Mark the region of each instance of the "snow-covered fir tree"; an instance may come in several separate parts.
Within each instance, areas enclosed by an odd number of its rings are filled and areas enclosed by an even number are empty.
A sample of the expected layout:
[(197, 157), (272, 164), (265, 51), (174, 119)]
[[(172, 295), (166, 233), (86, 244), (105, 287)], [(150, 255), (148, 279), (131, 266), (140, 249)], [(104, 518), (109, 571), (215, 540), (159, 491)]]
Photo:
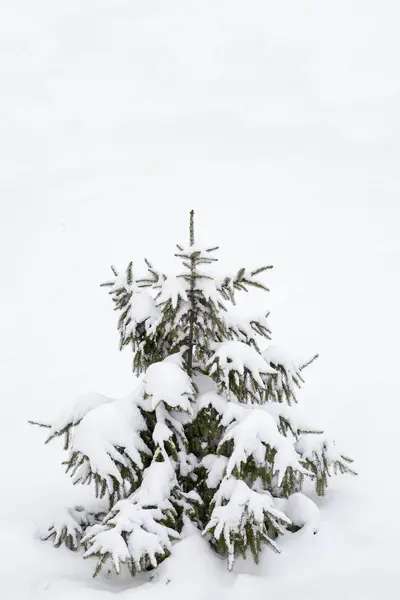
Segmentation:
[(121, 349), (126, 346), (133, 351), (133, 371), (140, 381), (130, 397), (116, 400), (97, 394), (81, 398), (49, 425), (40, 424), (50, 430), (47, 442), (62, 435), (67, 456), (64, 464), (74, 483), (93, 484), (97, 503), (92, 507), (76, 506), (65, 510), (43, 535), (57, 546), (64, 543), (71, 549), (84, 548), (84, 557), (97, 557), (95, 575), (109, 560), (117, 574), (124, 563), (132, 573), (154, 568), (171, 553), (173, 546), (185, 533), (185, 521), (192, 520), (218, 554), (225, 557), (231, 570), (236, 556), (250, 553), (257, 563), (263, 545), (279, 552), (278, 539), (286, 530), (295, 531), (306, 525), (316, 527), (316, 506), (302, 491), (306, 480), (313, 482), (319, 495), (323, 495), (333, 472), (352, 473), (351, 462), (323, 432), (313, 430), (299, 412), (296, 403), (296, 390), (303, 382), (303, 371), (313, 359), (304, 364), (297, 364), (271, 343), (267, 315), (240, 319), (230, 311), (237, 293), (255, 288), (268, 291), (261, 278), (271, 267), (265, 266), (251, 270), (241, 268), (233, 274), (216, 275), (213, 269), (217, 247), (203, 248), (195, 244), (193, 210), (190, 215), (189, 245), (178, 247), (176, 255), (181, 264), (178, 275), (165, 275), (146, 260), (147, 273), (137, 274), (131, 262), (121, 275), (113, 266), (113, 278), (106, 283), (119, 316), (118, 325)]

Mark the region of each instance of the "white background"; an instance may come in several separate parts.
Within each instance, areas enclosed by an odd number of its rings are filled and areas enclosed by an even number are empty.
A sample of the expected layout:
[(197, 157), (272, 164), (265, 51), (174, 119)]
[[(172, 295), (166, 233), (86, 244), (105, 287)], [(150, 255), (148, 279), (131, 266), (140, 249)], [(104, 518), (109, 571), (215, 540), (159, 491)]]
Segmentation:
[[(84, 392), (94, 390), (114, 396), (126, 395), (134, 385), (128, 352), (120, 354), (111, 299), (97, 285), (108, 277), (111, 262), (123, 268), (131, 258), (136, 264), (146, 255), (164, 268), (171, 266), (175, 243), (186, 242), (188, 211), (195, 207), (199, 242), (221, 244), (221, 270), (274, 263), (266, 305), (270, 309), (274, 340), (300, 356), (320, 351), (320, 360), (310, 369), (302, 398), (318, 420), (356, 460), (359, 478), (336, 481), (321, 506), (323, 523), (320, 533), (306, 547), (296, 542), (278, 558), (265, 556), (256, 576), (237, 574), (193, 591), (200, 599), (233, 594), (265, 597), (271, 585), (283, 597), (361, 599), (398, 598), (398, 474), (400, 251), (400, 72), (399, 9), (396, 1), (192, 0), (67, 0), (3, 0), (0, 9), (0, 255), (1, 266), (0, 373), (2, 417), (0, 423), (0, 586), (3, 599), (89, 598), (109, 588), (134, 596), (127, 583), (91, 582), (92, 564), (34, 540), (35, 528), (56, 508), (88, 496), (88, 491), (73, 488), (63, 473), (57, 450), (42, 445), (43, 435), (26, 424), (27, 418), (51, 419), (64, 404)], [(244, 310), (252, 310), (252, 301), (246, 297)], [(253, 306), (263, 306), (256, 293)]]

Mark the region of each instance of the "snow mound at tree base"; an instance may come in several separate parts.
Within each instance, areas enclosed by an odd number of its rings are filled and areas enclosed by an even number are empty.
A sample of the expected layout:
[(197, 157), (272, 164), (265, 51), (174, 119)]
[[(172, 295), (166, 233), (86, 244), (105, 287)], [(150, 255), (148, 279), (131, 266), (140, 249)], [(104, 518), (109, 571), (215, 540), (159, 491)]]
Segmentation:
[(227, 572), (225, 561), (215, 555), (201, 535), (192, 525), (187, 525), (184, 539), (174, 545), (172, 555), (162, 563), (156, 571), (140, 574), (133, 579), (129, 576), (122, 576), (108, 575), (106, 571), (95, 580), (86, 579), (77, 581), (66, 579), (61, 579), (48, 583), (43, 583), (37, 588), (35, 599), (40, 600), (127, 600), (135, 597), (135, 600), (178, 600), (190, 597), (190, 600), (208, 600), (211, 594), (222, 598), (232, 586), (235, 580), (235, 576)]
[[(337, 526), (327, 525), (315, 537), (310, 530), (286, 535), (282, 541), (282, 555), (273, 555), (265, 549), (258, 567), (250, 560), (237, 560), (233, 573), (227, 573), (225, 562), (213, 553), (198, 531), (191, 527), (186, 530), (186, 538), (174, 545), (172, 555), (161, 564), (157, 571), (140, 575), (133, 579), (113, 576), (109, 578), (106, 573), (92, 582), (88, 577), (79, 580), (60, 579), (38, 585), (30, 599), (42, 600), (239, 600), (250, 597), (254, 600), (271, 597), (287, 600), (318, 600), (322, 597), (326, 600), (376, 600), (381, 595), (387, 600), (397, 600), (399, 577), (388, 563), (386, 571), (381, 564), (376, 564), (376, 554), (360, 540), (357, 555), (350, 559), (355, 549), (355, 538), (347, 552), (343, 550), (343, 536), (347, 534)], [(25, 600), (25, 596), (15, 594), (15, 598)]]

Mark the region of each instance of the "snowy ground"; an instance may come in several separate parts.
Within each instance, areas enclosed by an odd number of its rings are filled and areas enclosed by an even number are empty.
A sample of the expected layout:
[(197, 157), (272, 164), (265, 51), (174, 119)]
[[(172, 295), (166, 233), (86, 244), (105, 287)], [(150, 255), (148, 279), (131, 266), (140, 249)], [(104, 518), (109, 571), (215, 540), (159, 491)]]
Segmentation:
[[(398, 356), (400, 289), (400, 173), (400, 93), (398, 24), (400, 9), (395, 1), (356, 1), (192, 0), (86, 0), (2, 0), (0, 11), (0, 189), (1, 331), (0, 378), (3, 395), (0, 443), (2, 493), (0, 497), (0, 587), (3, 600), (81, 600), (121, 598), (152, 599), (191, 597), (195, 600), (253, 597), (362, 600), (398, 598), (398, 496)], [(38, 524), (60, 506), (85, 497), (88, 491), (72, 488), (59, 466), (60, 455), (43, 445), (41, 432), (27, 427), (27, 418), (50, 418), (70, 399), (91, 389), (113, 396), (125, 395), (133, 386), (128, 354), (119, 354), (111, 301), (97, 285), (108, 276), (108, 267), (147, 255), (168, 268), (175, 242), (186, 242), (188, 210), (196, 208), (199, 238), (222, 245), (221, 258), (227, 267), (274, 263), (269, 302), (274, 340), (298, 352), (320, 351), (321, 359), (310, 369), (303, 399), (314, 411), (317, 418), (356, 459), (360, 478), (335, 480), (322, 504), (322, 527), (311, 539), (287, 538), (279, 558), (267, 551), (258, 570), (241, 563), (230, 576), (222, 563), (201, 549), (204, 542), (194, 535), (181, 544), (153, 582), (131, 590), (132, 581), (91, 580), (92, 564), (65, 550), (55, 550), (33, 538)]]

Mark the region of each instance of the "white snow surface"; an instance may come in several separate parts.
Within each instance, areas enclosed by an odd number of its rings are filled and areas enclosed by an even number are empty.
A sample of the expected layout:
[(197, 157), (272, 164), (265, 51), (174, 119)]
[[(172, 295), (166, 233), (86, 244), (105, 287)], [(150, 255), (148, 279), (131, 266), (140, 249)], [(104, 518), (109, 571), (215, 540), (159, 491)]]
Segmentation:
[[(3, 414), (0, 425), (1, 473), (7, 490), (1, 494), (1, 597), (5, 600), (184, 600), (264, 598), (307, 600), (325, 600), (397, 600), (399, 587), (398, 552), (400, 524), (393, 516), (393, 499), (399, 496), (397, 461), (399, 304), (400, 139), (399, 4), (391, 0), (294, 1), (182, 0), (68, 0), (2, 0), (0, 8), (0, 130), (0, 256), (3, 291), (0, 301), (0, 364)], [(303, 375), (307, 383), (298, 396), (318, 427), (327, 429), (344, 452), (355, 458), (359, 477), (331, 477), (325, 498), (316, 500), (322, 518), (317, 535), (289, 534), (279, 541), (282, 554), (264, 553), (259, 566), (237, 560), (232, 574), (208, 549), (206, 541), (194, 532), (173, 547), (173, 553), (150, 582), (145, 577), (91, 580), (93, 564), (62, 548), (57, 550), (33, 537), (37, 526), (63, 507), (93, 502), (89, 489), (76, 486), (64, 475), (57, 444), (43, 445), (47, 431), (26, 425), (28, 418), (44, 422), (91, 389), (119, 399), (134, 389), (129, 349), (119, 354), (116, 318), (108, 292), (97, 285), (109, 277), (109, 265), (141, 264), (145, 255), (164, 273), (176, 268), (175, 243), (187, 244), (188, 210), (196, 209), (198, 247), (221, 246), (214, 269), (235, 273), (242, 266), (274, 265), (265, 280), (272, 293), (238, 294), (238, 310), (251, 314), (271, 313), (268, 320), (275, 342), (296, 356), (321, 356)]]

